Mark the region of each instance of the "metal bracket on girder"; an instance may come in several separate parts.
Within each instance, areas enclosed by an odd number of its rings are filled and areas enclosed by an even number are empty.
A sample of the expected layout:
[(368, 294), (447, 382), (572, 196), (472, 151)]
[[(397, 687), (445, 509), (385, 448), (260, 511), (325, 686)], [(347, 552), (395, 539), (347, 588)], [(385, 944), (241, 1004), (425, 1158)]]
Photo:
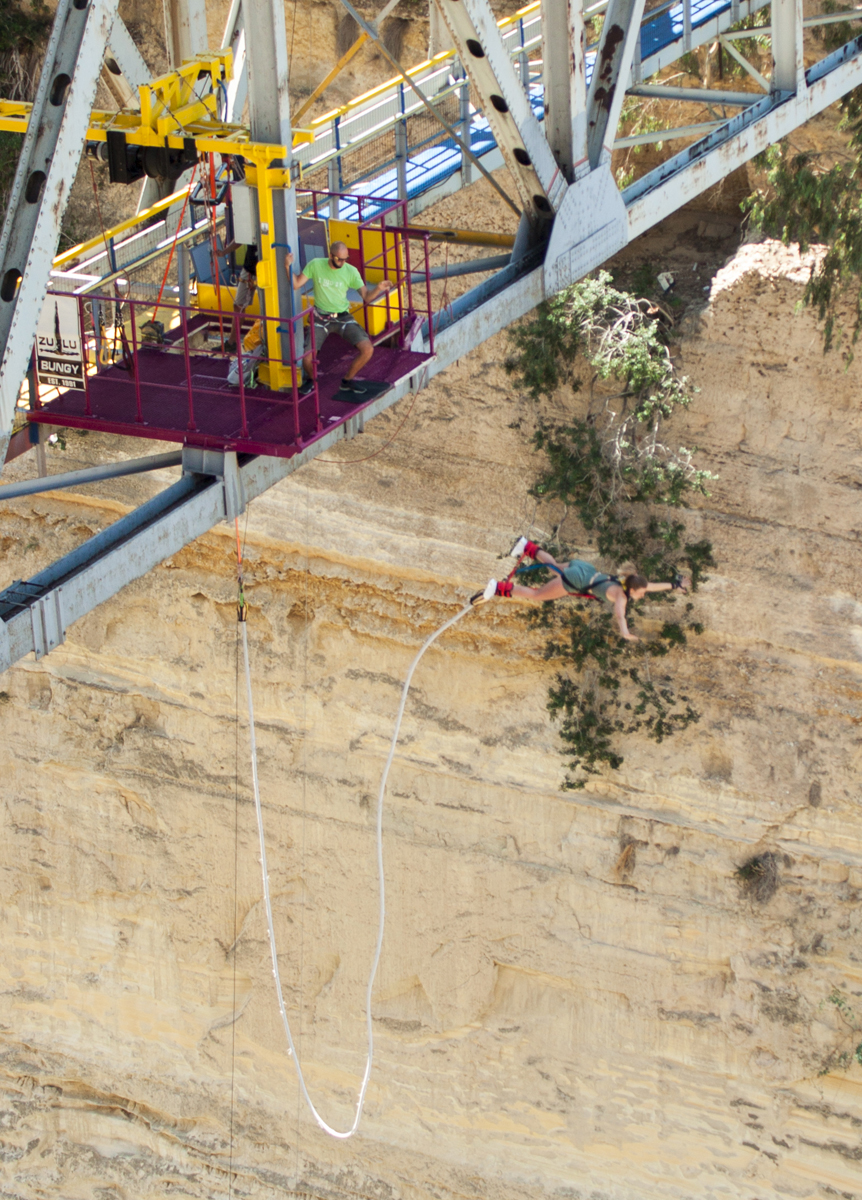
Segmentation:
[(58, 587), (35, 601), (30, 608), (32, 626), (34, 651), (37, 661), (64, 642), (66, 633), (62, 604), (62, 588)]
[(225, 511), (225, 520), (233, 520), (244, 512), (246, 505), (246, 498), (236, 452), (225, 452), (196, 447), (186, 446), (183, 449), (183, 474), (210, 475), (222, 480), (224, 489)]
[(219, 450), (215, 450), (185, 445), (182, 451), (182, 475), (190, 474), (209, 475), (220, 478), (224, 477), (224, 465), (225, 453)]
[(246, 501), (242, 477), (238, 465), (238, 455), (234, 452), (226, 452), (224, 456), (224, 471), (223, 476), (226, 520), (233, 520), (244, 512), (246, 505)]
[(626, 245), (628, 238), (628, 225), (625, 205), (613, 177), (609, 163), (605, 163), (571, 186), (555, 221), (545, 258), (545, 287), (547, 296), (553, 295), (581, 279)]
[(344, 424), (344, 439), (348, 440), (364, 432), (365, 424), (365, 412), (360, 412), (353, 416), (349, 417)]

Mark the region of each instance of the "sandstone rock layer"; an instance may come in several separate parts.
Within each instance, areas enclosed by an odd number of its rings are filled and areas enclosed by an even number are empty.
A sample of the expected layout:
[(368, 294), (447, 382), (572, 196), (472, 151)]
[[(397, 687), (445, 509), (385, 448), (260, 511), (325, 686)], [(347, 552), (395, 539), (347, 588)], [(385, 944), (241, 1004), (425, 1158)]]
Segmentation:
[[(71, 628), (66, 644), (40, 663), (24, 661), (2, 678), (1, 801), (0, 1174), (7, 1197), (324, 1197), (677, 1198), (860, 1195), (862, 1007), (860, 741), (862, 706), (862, 602), (859, 595), (859, 368), (823, 355), (813, 319), (795, 311), (805, 267), (789, 250), (748, 245), (713, 279), (707, 305), (686, 323), (681, 353), (700, 391), (677, 431), (721, 476), (689, 521), (691, 533), (712, 539), (719, 565), (695, 600), (706, 633), (669, 666), (692, 694), (702, 721), (664, 745), (627, 740), (624, 765), (575, 794), (559, 790), (565, 771), (544, 702), (552, 671), (514, 606), (496, 603), (471, 614), (427, 654), (416, 677), (384, 812), (388, 925), (374, 1007), (375, 1066), (360, 1136), (344, 1144), (325, 1138), (302, 1105), (277, 1014), (262, 905), (234, 605), (233, 529), (219, 528)], [(404, 674), (419, 643), (500, 566), (514, 534), (547, 531), (562, 516), (527, 497), (538, 464), (526, 438), (535, 412), (504, 375), (505, 337), (490, 342), (345, 446), (252, 504), (246, 529), (249, 626), (263, 797), (281, 976), (309, 1086), (327, 1121), (348, 1126), (364, 1061), (364, 987), (376, 931), (374, 800)], [(28, 576), (171, 478), (165, 476), (1, 505), (5, 579)], [(139, 448), (73, 436), (60, 469)], [(775, 888), (757, 892), (736, 872), (755, 855), (769, 855)], [(551, 406), (562, 414), (582, 401), (562, 393)]]

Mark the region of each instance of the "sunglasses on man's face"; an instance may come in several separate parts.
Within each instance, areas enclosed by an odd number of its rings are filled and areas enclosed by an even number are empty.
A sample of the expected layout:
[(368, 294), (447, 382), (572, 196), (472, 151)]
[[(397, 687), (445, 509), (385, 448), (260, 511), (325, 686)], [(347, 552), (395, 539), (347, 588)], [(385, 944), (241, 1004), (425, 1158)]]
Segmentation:
[(347, 256), (343, 257), (339, 257), (333, 253), (330, 257), (330, 261), (334, 267), (339, 268), (343, 266), (348, 260)]

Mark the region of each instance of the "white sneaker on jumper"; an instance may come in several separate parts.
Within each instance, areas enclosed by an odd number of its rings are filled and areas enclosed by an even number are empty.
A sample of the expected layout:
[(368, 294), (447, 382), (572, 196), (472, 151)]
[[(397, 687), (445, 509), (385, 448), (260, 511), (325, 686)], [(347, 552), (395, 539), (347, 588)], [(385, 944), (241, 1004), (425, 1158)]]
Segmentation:
[(498, 580), (491, 578), (483, 591), (477, 593), (471, 597), (470, 603), (474, 606), (487, 602), (496, 595), (497, 586)]
[(510, 552), (510, 557), (521, 557), (524, 553), (529, 540), (525, 537), (521, 537), (515, 544)]

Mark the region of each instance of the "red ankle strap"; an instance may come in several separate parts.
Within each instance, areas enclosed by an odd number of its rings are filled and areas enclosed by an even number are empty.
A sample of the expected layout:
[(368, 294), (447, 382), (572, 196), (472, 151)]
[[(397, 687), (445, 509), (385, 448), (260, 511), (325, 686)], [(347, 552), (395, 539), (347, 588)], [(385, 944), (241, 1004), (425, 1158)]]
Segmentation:
[(535, 542), (527, 541), (524, 552), (526, 556), (535, 558), (540, 548)]
[(509, 598), (512, 596), (513, 583), (509, 580), (497, 582), (496, 595)]

